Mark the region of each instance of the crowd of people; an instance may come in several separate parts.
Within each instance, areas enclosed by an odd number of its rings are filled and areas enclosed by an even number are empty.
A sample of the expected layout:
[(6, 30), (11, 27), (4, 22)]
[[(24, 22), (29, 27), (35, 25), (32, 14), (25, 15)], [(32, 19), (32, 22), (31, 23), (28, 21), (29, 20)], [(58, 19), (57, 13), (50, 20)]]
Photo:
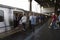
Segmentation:
[(26, 28), (27, 18), (29, 22), (29, 27), (33, 33), (35, 31), (35, 27), (37, 23), (38, 20), (40, 26), (41, 23), (42, 25), (45, 20), (46, 22), (47, 17), (46, 17), (43, 15), (38, 15), (37, 17), (37, 15), (33, 13), (29, 13), (29, 18), (25, 15), (27, 14), (23, 14), (22, 17), (20, 14), (18, 21), (15, 17), (14, 20), (15, 18), (14, 23), (16, 24), (14, 24), (16, 28), (18, 25), (22, 25), (24, 31), (26, 31)]
[[(26, 31), (27, 27), (26, 29), (27, 20), (28, 18), (28, 23), (29, 27), (33, 33), (35, 30), (35, 26), (37, 25), (37, 21), (39, 25), (41, 25), (49, 19), (48, 16), (46, 16), (42, 14), (38, 15), (33, 13), (29, 13), (28, 17), (27, 18), (26, 14), (20, 15), (19, 14), (14, 16), (14, 28), (20, 25), (22, 25), (24, 31)], [(50, 22), (52, 23), (51, 28), (54, 29), (60, 28), (60, 14), (58, 15), (54, 13), (52, 13), (51, 18), (52, 21)], [(59, 24), (59, 26), (56, 25)]]

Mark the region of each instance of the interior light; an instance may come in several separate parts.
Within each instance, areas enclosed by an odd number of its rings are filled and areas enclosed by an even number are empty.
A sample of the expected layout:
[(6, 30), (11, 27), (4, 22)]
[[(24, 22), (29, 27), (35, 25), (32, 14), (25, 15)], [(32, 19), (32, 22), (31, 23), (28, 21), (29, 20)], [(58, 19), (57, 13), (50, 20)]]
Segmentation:
[(43, 6), (41, 8), (43, 11)]

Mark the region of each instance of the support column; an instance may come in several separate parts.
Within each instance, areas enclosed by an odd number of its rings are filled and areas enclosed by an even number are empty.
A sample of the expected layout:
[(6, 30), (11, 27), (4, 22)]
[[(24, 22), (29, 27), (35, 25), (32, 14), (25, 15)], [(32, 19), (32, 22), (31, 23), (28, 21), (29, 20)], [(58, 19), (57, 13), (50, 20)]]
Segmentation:
[[(55, 4), (55, 13), (57, 13), (57, 6), (56, 2), (54, 2)], [(57, 0), (55, 0), (55, 1), (56, 1)]]
[(32, 0), (29, 0), (29, 5), (30, 3), (29, 10), (31, 13), (32, 11)]
[(59, 14), (58, 10), (59, 8), (59, 0), (56, 0), (55, 7), (55, 12), (58, 16)]

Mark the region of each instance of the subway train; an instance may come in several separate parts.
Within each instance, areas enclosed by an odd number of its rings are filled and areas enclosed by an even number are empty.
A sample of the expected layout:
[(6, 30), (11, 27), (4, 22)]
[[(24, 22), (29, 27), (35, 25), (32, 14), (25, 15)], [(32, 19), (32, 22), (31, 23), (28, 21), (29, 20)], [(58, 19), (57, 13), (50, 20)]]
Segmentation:
[[(0, 33), (1, 33), (12, 30), (13, 29), (14, 30), (17, 26), (15, 23), (14, 18), (16, 17), (18, 19), (20, 18), (18, 17), (24, 14), (26, 14), (27, 18), (29, 18), (29, 14), (30, 12), (25, 10), (19, 8), (8, 6), (0, 4)], [(33, 13), (37, 16), (42, 15), (39, 13), (32, 12), (30, 13)], [(30, 19), (27, 19), (27, 26), (26, 24), (27, 28), (29, 25), (29, 21), (28, 20)], [(39, 21), (37, 19), (37, 25)], [(44, 16), (45, 16), (45, 15), (44, 14)], [(18, 23), (17, 22), (17, 24), (18, 24)]]
[[(29, 17), (29, 11), (24, 10), (19, 8), (9, 6), (0, 4), (0, 33), (2, 33), (13, 29), (17, 27), (15, 23), (14, 19), (16, 16), (18, 20), (18, 16), (20, 16), (24, 14), (26, 14), (27, 17)], [(27, 20), (27, 27), (28, 25), (28, 18)], [(32, 11), (32, 13), (33, 13), (33, 12)]]
[(15, 8), (17, 7), (12, 7), (0, 4), (0, 33), (7, 31), (8, 31), (14, 28), (14, 14), (15, 16), (20, 14), (24, 14), (24, 10), (23, 9)]

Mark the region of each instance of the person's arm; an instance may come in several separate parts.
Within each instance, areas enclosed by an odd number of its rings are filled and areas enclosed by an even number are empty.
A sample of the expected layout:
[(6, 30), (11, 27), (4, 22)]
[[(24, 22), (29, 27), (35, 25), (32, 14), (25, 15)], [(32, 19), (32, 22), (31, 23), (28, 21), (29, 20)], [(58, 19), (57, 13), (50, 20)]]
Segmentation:
[(22, 16), (21, 21), (22, 23), (23, 18)]

